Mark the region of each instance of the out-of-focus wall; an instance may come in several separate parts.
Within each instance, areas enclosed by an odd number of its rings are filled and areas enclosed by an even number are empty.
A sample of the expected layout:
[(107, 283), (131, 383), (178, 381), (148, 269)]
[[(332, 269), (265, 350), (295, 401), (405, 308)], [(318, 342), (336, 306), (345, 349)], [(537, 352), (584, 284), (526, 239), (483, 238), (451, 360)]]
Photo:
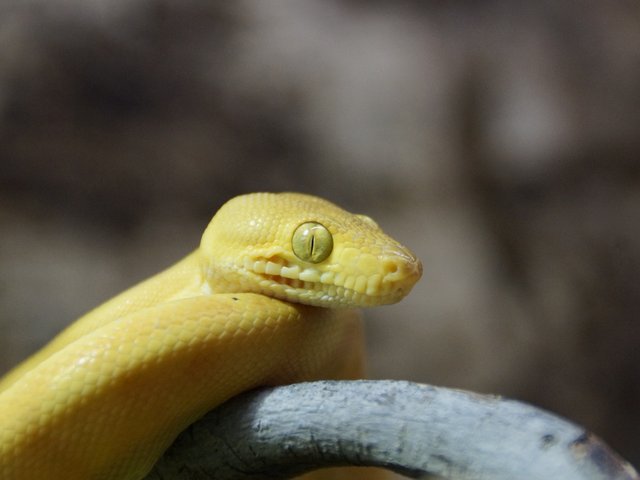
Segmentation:
[(372, 377), (408, 379), (507, 395), (551, 409), (591, 428), (636, 465), (640, 463), (640, 11), (635, 2), (501, 1), (462, 2), (297, 0), (214, 2), (206, 0), (67, 0), (13, 1), (0, 2), (0, 372), (35, 350), (72, 319), (111, 295), (171, 263), (194, 247), (211, 214), (230, 196), (251, 191), (297, 190), (322, 195), (351, 210), (369, 214), (422, 258), (426, 275), (402, 304), (368, 311)]

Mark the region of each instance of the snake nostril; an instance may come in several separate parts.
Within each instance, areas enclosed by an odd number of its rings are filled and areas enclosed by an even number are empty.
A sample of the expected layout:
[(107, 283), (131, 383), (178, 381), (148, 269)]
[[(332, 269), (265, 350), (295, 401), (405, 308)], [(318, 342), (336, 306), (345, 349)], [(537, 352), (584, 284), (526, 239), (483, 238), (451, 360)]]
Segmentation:
[(398, 267), (397, 263), (390, 261), (388, 261), (384, 263), (383, 267), (385, 274), (392, 274), (397, 272), (399, 267)]

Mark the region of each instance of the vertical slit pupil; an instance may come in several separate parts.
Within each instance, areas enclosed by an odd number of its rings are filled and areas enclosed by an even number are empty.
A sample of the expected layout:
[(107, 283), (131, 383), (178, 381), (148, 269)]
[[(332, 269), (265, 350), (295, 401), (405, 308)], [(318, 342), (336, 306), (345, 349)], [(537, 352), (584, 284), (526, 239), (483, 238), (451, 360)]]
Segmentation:
[(311, 234), (310, 241), (310, 253), (313, 254), (315, 241), (315, 235)]

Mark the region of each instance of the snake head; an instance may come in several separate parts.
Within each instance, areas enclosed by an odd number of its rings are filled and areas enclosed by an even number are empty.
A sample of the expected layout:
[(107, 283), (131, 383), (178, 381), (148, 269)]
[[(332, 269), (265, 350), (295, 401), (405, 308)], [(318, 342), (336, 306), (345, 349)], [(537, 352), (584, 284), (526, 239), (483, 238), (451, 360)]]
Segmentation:
[(360, 307), (394, 303), (406, 296), (422, 274), (422, 264), (412, 252), (384, 233), (372, 219), (363, 215), (352, 214), (325, 200), (309, 195), (293, 193), (254, 193), (233, 198), (220, 208), (203, 234), (200, 249), (202, 256), (204, 277), (212, 292), (253, 292), (293, 302), (324, 307)]

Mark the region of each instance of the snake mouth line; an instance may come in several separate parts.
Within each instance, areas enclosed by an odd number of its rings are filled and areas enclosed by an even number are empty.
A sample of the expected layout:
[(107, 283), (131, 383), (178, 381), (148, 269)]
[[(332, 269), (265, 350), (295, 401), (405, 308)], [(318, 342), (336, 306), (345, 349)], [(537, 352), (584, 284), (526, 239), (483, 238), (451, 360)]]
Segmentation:
[(305, 281), (285, 277), (280, 275), (268, 274), (260, 274), (260, 277), (271, 285), (276, 284), (283, 288), (283, 292), (288, 300), (325, 306), (329, 305), (334, 306), (340, 305), (349, 306), (370, 306), (394, 302), (400, 293), (400, 289), (370, 294), (342, 286)]
[(363, 306), (367, 304), (378, 302), (366, 301), (367, 297), (354, 291), (333, 285), (327, 285), (310, 282), (306, 282), (277, 275), (261, 275), (267, 282), (274, 283), (282, 287), (285, 298), (290, 301), (315, 304), (322, 306), (330, 305), (330, 306), (359, 304)]
[(290, 265), (284, 259), (276, 257), (253, 260), (245, 259), (244, 268), (261, 278), (260, 284), (265, 294), (273, 294), (294, 302), (306, 303), (323, 306), (369, 306), (392, 303), (402, 298), (406, 289), (402, 281), (386, 281), (386, 275), (396, 275), (396, 270), (370, 276), (360, 275), (348, 275), (344, 273), (336, 273), (328, 271), (323, 272), (316, 268), (302, 267), (294, 264)]
[(261, 277), (281, 285), (285, 285), (292, 288), (310, 290), (308, 289), (316, 290), (315, 283), (310, 282), (306, 282), (296, 279), (284, 277), (280, 275), (276, 275), (262, 274)]

